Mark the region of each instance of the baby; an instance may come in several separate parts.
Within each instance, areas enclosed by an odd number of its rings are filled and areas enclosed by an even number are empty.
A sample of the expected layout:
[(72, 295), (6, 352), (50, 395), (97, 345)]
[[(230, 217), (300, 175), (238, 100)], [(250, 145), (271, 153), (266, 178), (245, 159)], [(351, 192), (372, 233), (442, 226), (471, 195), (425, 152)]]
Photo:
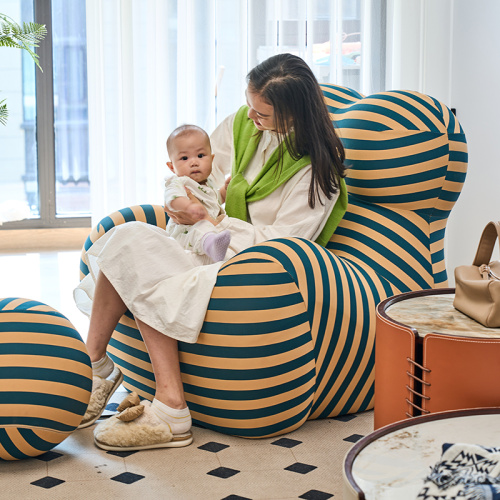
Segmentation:
[[(218, 191), (213, 184), (209, 176), (212, 170), (213, 155), (208, 134), (202, 129), (194, 125), (182, 125), (174, 130), (167, 139), (167, 149), (170, 161), (166, 164), (175, 175), (166, 177), (165, 182), (165, 206), (172, 212), (180, 211), (187, 212), (190, 216), (199, 221), (193, 225), (176, 224), (170, 218), (166, 229), (169, 236), (173, 237), (186, 249), (200, 255), (205, 254), (215, 263), (224, 259), (232, 236), (228, 230), (217, 232), (211, 222), (203, 222), (217, 219), (225, 216), (225, 210), (219, 205), (225, 202), (227, 184)], [(185, 188), (189, 190), (202, 204), (190, 200)]]

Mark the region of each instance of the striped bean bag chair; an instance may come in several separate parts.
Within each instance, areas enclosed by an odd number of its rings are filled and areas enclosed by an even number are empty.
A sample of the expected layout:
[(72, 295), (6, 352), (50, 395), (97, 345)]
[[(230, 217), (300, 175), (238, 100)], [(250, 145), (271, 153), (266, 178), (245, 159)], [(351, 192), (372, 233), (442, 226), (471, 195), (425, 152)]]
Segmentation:
[[(198, 342), (179, 345), (184, 388), (194, 421), (198, 424), (224, 433), (252, 438), (267, 437), (292, 431), (309, 419), (327, 418), (372, 409), (374, 395), (374, 346), (375, 310), (377, 302), (401, 292), (447, 286), (447, 278), (444, 259), (443, 242), (447, 218), (460, 192), (465, 177), (467, 157), (465, 136), (458, 122), (448, 108), (431, 97), (413, 92), (391, 91), (365, 97), (349, 89), (332, 85), (323, 85), (324, 98), (346, 149), (347, 179), (349, 203), (346, 215), (326, 248), (300, 238), (277, 239), (249, 248), (228, 261), (220, 270)], [(124, 373), (126, 387), (149, 399), (154, 395), (155, 385), (149, 358), (132, 316), (126, 313), (117, 325), (108, 352)], [(166, 217), (162, 207), (147, 205), (121, 210), (102, 220), (88, 238), (84, 250), (114, 225), (139, 220), (165, 228)], [(81, 266), (82, 276), (88, 273), (84, 251)]]
[(0, 298), (0, 461), (21, 459), (38, 456), (54, 448), (73, 432), (80, 423), (89, 403), (92, 385), (92, 369), (85, 345), (77, 331), (66, 317), (46, 304), (33, 300), (14, 297)]

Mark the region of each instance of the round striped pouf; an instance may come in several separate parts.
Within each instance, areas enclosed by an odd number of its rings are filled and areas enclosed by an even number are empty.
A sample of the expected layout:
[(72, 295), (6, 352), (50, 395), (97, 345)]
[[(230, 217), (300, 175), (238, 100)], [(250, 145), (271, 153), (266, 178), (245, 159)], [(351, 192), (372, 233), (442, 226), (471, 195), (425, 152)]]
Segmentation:
[(84, 342), (69, 320), (51, 307), (37, 301), (19, 298), (0, 298), (0, 460), (16, 460), (40, 455), (58, 445), (78, 427), (89, 403), (92, 384), (92, 373), (90, 361)]

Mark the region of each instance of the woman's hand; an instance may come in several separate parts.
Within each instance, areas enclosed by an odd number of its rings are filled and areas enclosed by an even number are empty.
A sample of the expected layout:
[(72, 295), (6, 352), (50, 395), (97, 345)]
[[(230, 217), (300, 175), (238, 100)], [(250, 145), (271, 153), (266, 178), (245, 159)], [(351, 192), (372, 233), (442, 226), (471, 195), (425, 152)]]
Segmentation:
[[(186, 210), (181, 210), (173, 212), (171, 211), (165, 206), (164, 209), (168, 216), (172, 219), (174, 223), (179, 224), (188, 225), (192, 225), (202, 219), (206, 219), (213, 223), (211, 218), (209, 217), (205, 207), (203, 205), (187, 188), (186, 190), (187, 196), (189, 199), (191, 205), (194, 204), (199, 205), (198, 210), (194, 209)], [(201, 216), (203, 213), (203, 217)]]

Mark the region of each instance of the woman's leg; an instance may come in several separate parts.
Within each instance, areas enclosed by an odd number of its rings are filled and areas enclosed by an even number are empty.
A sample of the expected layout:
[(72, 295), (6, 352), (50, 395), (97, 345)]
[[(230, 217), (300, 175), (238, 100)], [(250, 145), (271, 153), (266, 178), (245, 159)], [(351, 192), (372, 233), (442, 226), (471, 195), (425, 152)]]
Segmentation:
[(111, 359), (106, 356), (106, 350), (113, 332), (119, 320), (126, 310), (126, 306), (114, 288), (104, 274), (100, 272), (96, 282), (93, 302), (86, 345), (88, 353), (92, 363), (93, 380), (91, 397), (85, 414), (78, 428), (84, 428), (93, 424), (102, 414), (108, 402), (123, 380), (123, 375), (114, 365)]
[(99, 272), (95, 287), (95, 291), (93, 301), (88, 334), (86, 345), (91, 361), (95, 362), (101, 359), (105, 356), (108, 344), (114, 330), (118, 322), (127, 309), (122, 300), (110, 282), (102, 272)]
[[(163, 334), (141, 321), (136, 319), (140, 331), (150, 355), (156, 382), (156, 394), (152, 405), (145, 408), (137, 423), (131, 422), (125, 427), (122, 420), (109, 420), (98, 425), (94, 431), (95, 441), (99, 447), (109, 450), (131, 450), (161, 447), (178, 447), (190, 445), (193, 439), (191, 432), (191, 416), (184, 395), (179, 362), (177, 341)], [(97, 279), (87, 343), (88, 350), (94, 365), (105, 356), (107, 346), (118, 321), (126, 310), (126, 306), (108, 279), (101, 272)], [(95, 377), (89, 407), (79, 427), (83, 428), (93, 424), (101, 415), (114, 392), (124, 378), (116, 367), (108, 378)], [(142, 426), (140, 434), (136, 432), (136, 425)]]
[(156, 389), (155, 398), (170, 407), (176, 409), (183, 409), (187, 407), (182, 383), (178, 353), (178, 349), (177, 340), (171, 338), (159, 332), (143, 322), (136, 319), (138, 326), (147, 348), (151, 361), (156, 382)]
[[(179, 409), (186, 408), (186, 404), (181, 377), (178, 353), (177, 341), (159, 332), (140, 320), (136, 320), (150, 356), (156, 381), (156, 391), (155, 398), (172, 408)], [(119, 320), (127, 308), (113, 286), (101, 271), (97, 278), (87, 341), (87, 349), (92, 362), (96, 362), (104, 357), (112, 334)]]

